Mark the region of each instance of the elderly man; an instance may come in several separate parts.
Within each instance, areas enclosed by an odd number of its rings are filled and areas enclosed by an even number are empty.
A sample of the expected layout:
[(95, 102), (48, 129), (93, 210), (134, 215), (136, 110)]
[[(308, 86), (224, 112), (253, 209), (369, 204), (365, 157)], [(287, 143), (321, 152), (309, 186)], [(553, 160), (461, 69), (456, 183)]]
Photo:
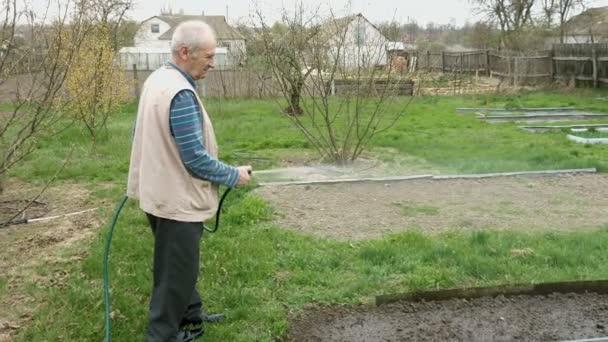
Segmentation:
[(153, 291), (151, 295), (147, 340), (151, 342), (182, 341), (191, 341), (203, 334), (203, 321), (205, 317), (201, 310), (201, 300), (196, 288), (199, 269), (199, 243), (202, 236), (202, 223), (214, 215), (218, 205), (218, 185), (223, 184), (230, 187), (246, 184), (250, 179), (250, 166), (232, 167), (218, 160), (218, 151), (212, 123), (196, 91), (196, 80), (203, 79), (214, 66), (216, 43), (213, 31), (207, 24), (197, 21), (181, 23), (175, 30), (171, 41), (172, 59), (149, 76), (143, 87), (135, 125), (128, 181), (128, 196), (138, 200), (141, 209), (146, 213), (154, 238)]

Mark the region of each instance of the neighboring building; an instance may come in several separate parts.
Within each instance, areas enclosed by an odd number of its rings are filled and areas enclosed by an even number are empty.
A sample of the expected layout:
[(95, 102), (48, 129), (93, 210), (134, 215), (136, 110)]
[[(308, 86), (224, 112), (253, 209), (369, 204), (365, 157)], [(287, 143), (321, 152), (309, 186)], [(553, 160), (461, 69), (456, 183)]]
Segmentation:
[(387, 54), (386, 50), (388, 39), (381, 33), (379, 29), (363, 16), (360, 12), (359, 14), (332, 20), (327, 22), (320, 27), (322, 40), (327, 42), (330, 52), (331, 58), (339, 54), (340, 58), (340, 65), (345, 68), (351, 68), (377, 66), (382, 66), (387, 64)]
[(386, 45), (386, 49), (388, 61), (387, 65), (385, 67), (385, 71), (404, 72), (409, 70), (413, 71), (414, 63), (415, 53), (417, 49), (416, 44), (407, 43), (399, 42), (388, 42)]
[[(216, 34), (218, 50), (216, 56), (216, 64), (220, 68), (232, 67), (241, 63), (246, 55), (245, 38), (235, 29), (228, 24), (224, 16), (184, 15), (159, 15), (147, 19), (142, 22), (134, 38), (135, 49), (131, 47), (121, 50), (121, 53), (132, 53), (145, 54), (149, 52), (156, 54), (170, 53), (170, 43), (175, 28), (182, 22), (192, 20), (202, 20), (211, 26), (214, 30)], [(144, 64), (141, 60), (137, 64)]]
[[(564, 25), (564, 39), (563, 43), (568, 44), (601, 43), (608, 42), (608, 6), (605, 7), (591, 8), (569, 19)], [(549, 44), (560, 44), (560, 39), (559, 35), (556, 37), (551, 37)]]

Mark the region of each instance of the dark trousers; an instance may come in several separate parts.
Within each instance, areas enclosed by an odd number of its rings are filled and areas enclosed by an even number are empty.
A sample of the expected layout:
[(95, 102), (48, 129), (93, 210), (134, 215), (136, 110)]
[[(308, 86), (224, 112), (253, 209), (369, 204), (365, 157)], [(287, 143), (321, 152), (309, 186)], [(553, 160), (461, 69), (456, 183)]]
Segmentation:
[(167, 342), (175, 341), (175, 336), (182, 325), (201, 322), (201, 299), (196, 289), (196, 285), (199, 271), (199, 247), (202, 234), (202, 223), (181, 222), (157, 217), (150, 214), (146, 214), (154, 237), (153, 280), (153, 289), (150, 303), (149, 320), (146, 341), (151, 342)]

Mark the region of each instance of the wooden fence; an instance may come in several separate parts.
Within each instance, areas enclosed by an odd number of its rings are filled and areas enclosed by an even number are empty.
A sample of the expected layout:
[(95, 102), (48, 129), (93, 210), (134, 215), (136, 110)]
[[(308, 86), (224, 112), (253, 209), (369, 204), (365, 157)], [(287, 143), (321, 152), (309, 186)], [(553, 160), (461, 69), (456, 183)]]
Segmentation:
[(372, 96), (376, 96), (380, 95), (387, 96), (412, 96), (414, 92), (414, 82), (411, 80), (405, 80), (395, 79), (387, 80), (377, 79), (370, 83), (370, 82), (363, 80), (339, 80), (337, 79), (327, 85), (331, 89), (329, 94), (336, 95), (349, 95), (364, 94)]
[(417, 70), (463, 73), (482, 73), (508, 79), (514, 85), (533, 84), (551, 82), (556, 80), (579, 81), (584, 81), (597, 87), (603, 84), (608, 84), (608, 44), (562, 44), (554, 46), (552, 50), (521, 54), (502, 51), (478, 51), (457, 53), (449, 52), (436, 53), (424, 52), (416, 52)]
[[(488, 50), (456, 53), (452, 52), (433, 53), (429, 52), (414, 52), (415, 70), (422, 71), (432, 71), (448, 73), (472, 73), (505, 79), (513, 85), (534, 85), (551, 83), (555, 81), (567, 81), (597, 87), (608, 84), (608, 44), (555, 44), (552, 49), (523, 54), (506, 51), (494, 51)], [(200, 96), (247, 97), (259, 98), (280, 95), (279, 83), (270, 74), (244, 69), (233, 70), (212, 70), (204, 82), (200, 82), (198, 88)], [(138, 95), (143, 83), (152, 71), (145, 70), (138, 71), (136, 65), (126, 72), (128, 76), (134, 80), (134, 96)], [(395, 92), (400, 95), (411, 95), (412, 84), (404, 83)], [(348, 93), (348, 82), (338, 82), (334, 94)]]
[[(233, 70), (211, 70), (204, 80), (197, 82), (197, 90), (200, 97), (237, 97), (260, 98), (271, 96), (282, 96), (280, 85), (276, 79), (269, 74), (245, 69), (237, 69)], [(412, 96), (414, 87), (413, 81), (396, 78), (388, 82), (382, 79), (375, 80), (372, 86), (367, 81), (361, 80), (361, 84), (357, 85), (357, 81), (336, 79), (329, 87), (332, 95), (339, 95), (352, 94), (355, 88), (367, 94), (383, 94), (393, 96)], [(133, 96), (138, 98), (145, 81), (153, 71), (147, 70), (139, 70), (134, 64), (131, 69), (126, 71), (127, 77), (133, 80)], [(310, 88), (314, 88), (313, 84), (309, 84)]]
[[(206, 97), (215, 97), (219, 96), (226, 97), (238, 97), (259, 98), (280, 95), (278, 83), (270, 75), (255, 71), (235, 69), (237, 70), (211, 70), (204, 81), (197, 81), (197, 89), (199, 96)], [(138, 70), (136, 66), (126, 71), (128, 78), (133, 80), (133, 96), (138, 97), (145, 81), (153, 71), (147, 70)]]

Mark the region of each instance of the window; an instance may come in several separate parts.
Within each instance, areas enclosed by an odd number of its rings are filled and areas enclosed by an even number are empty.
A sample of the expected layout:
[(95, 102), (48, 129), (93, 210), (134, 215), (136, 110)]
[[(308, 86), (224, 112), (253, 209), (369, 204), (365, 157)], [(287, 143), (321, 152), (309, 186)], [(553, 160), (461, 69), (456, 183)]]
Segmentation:
[(228, 51), (226, 52), (230, 52), (230, 48), (231, 48), (230, 44), (228, 42), (220, 41), (217, 43), (217, 47), (220, 48), (224, 48)]
[(160, 24), (151, 24), (151, 32), (154, 33), (159, 33), (160, 30), (159, 25)]
[(355, 44), (358, 45), (365, 45), (366, 43), (366, 33), (365, 24), (362, 22), (358, 22), (355, 28), (354, 32), (354, 36)]

